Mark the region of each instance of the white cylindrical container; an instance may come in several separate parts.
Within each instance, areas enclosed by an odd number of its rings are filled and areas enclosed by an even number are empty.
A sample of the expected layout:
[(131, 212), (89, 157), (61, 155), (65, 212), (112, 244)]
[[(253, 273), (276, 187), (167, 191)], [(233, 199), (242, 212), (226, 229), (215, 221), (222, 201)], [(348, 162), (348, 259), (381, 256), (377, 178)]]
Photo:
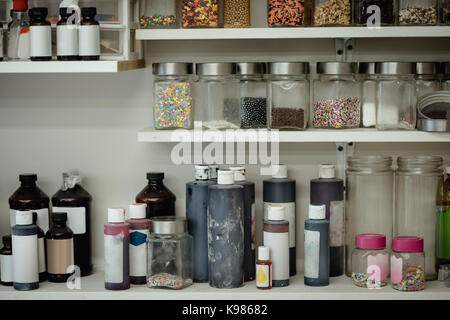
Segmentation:
[(95, 19), (97, 12), (96, 7), (88, 7), (86, 8), (82, 8), (82, 15), (83, 19), (79, 31), (79, 55), (82, 60), (100, 60), (100, 28), (99, 24)]

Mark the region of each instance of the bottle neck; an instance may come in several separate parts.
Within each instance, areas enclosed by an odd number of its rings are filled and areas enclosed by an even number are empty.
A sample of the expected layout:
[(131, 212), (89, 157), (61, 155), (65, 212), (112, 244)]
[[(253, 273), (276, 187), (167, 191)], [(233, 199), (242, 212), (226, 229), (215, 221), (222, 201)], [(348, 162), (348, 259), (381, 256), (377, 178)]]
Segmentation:
[(53, 221), (54, 225), (54, 227), (59, 228), (65, 228), (66, 226), (66, 222), (60, 221)]
[(161, 179), (152, 179), (148, 181), (148, 184), (152, 186), (160, 186), (162, 185), (162, 181), (164, 180)]
[(22, 188), (35, 188), (36, 186), (36, 182), (22, 182), (21, 185)]
[(27, 14), (27, 12), (26, 11), (22, 11), (14, 10), (12, 13), (12, 19), (15, 20), (24, 20), (26, 18)]

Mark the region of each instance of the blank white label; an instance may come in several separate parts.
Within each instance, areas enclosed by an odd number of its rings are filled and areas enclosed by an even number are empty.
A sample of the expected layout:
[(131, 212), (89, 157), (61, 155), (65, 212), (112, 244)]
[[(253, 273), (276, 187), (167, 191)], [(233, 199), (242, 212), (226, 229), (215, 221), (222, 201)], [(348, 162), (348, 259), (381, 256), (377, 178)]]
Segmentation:
[(123, 253), (124, 249), (123, 246), (124, 244), (123, 239), (124, 239), (123, 235), (119, 234), (120, 235), (104, 235), (104, 247), (105, 259), (105, 282), (110, 283), (123, 283), (123, 268), (124, 260)]
[(86, 207), (53, 207), (53, 212), (67, 212), (67, 226), (72, 230), (74, 234), (86, 234)]
[(79, 51), (78, 44), (78, 28), (73, 25), (65, 25), (61, 26), (57, 26), (57, 56), (77, 56)]
[(13, 282), (14, 278), (13, 277), (13, 256), (11, 255), (0, 255), (0, 263), (1, 281), (6, 282)]
[(40, 238), (38, 238), (38, 267), (39, 273), (45, 272), (46, 270), (46, 259), (45, 252), (44, 237)]
[(274, 203), (264, 202), (264, 221), (267, 221), (268, 217), (268, 209), (269, 205), (280, 205), (284, 207), (285, 211), (285, 218), (289, 223), (289, 247), (292, 248), (296, 247), (296, 213), (295, 202), (285, 203)]
[[(139, 277), (146, 276), (147, 272), (147, 241), (137, 246), (130, 243), (130, 276)], [(149, 230), (133, 230), (130, 235), (130, 239), (132, 237), (134, 232), (138, 232), (145, 235), (147, 240), (149, 236)]]
[(52, 56), (51, 30), (51, 26), (30, 26), (30, 57), (47, 57)]
[(284, 280), (289, 279), (289, 233), (280, 233), (264, 232), (264, 246), (270, 247), (270, 253), (272, 260), (273, 276), (273, 280)]
[[(37, 213), (37, 224), (43, 231), (45, 234), (49, 229), (49, 213), (48, 209), (41, 209), (37, 210), (28, 210), (28, 211)], [(10, 219), (11, 227), (12, 227), (17, 224), (16, 223), (16, 214), (17, 210), (10, 210)]]
[(38, 242), (37, 235), (21, 236), (12, 235), (13, 260), (14, 270), (14, 282), (21, 283), (35, 283), (39, 281), (38, 258)]
[(100, 29), (98, 25), (81, 25), (79, 32), (79, 56), (100, 56)]
[(305, 230), (305, 244), (304, 242), (305, 248), (305, 266), (304, 277), (316, 279), (319, 277), (320, 250), (320, 232), (316, 231)]

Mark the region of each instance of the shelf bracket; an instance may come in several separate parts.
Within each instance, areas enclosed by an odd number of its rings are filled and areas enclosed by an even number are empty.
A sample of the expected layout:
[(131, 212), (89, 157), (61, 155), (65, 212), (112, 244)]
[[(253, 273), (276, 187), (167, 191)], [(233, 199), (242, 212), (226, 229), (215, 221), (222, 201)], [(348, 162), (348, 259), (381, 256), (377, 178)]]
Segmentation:
[(354, 47), (354, 39), (352, 38), (337, 38), (336, 37), (335, 42), (336, 61), (341, 62), (351, 62), (352, 60), (353, 51)]
[(346, 179), (346, 167), (347, 157), (352, 156), (354, 155), (354, 151), (355, 149), (356, 143), (352, 142), (346, 143), (348, 142), (337, 142), (336, 145), (336, 154), (337, 158), (336, 177), (344, 180), (344, 185), (345, 187)]

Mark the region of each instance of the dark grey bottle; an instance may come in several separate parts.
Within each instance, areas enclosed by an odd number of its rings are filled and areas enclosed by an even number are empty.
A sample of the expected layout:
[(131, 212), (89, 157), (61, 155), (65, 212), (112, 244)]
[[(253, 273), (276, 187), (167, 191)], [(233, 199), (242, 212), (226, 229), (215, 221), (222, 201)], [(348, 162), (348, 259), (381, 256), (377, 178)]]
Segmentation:
[(195, 168), (195, 180), (186, 184), (186, 216), (188, 223), (188, 232), (193, 238), (193, 248), (194, 258), (193, 262), (194, 268), (193, 282), (204, 283), (209, 281), (208, 270), (208, 224), (207, 220), (208, 204), (208, 189), (210, 185), (215, 184), (215, 182), (209, 180), (209, 166), (197, 165)]
[(244, 279), (244, 228), (243, 221), (244, 199), (244, 187), (239, 185), (234, 184), (233, 172), (228, 170), (218, 170), (218, 184), (209, 186), (208, 234), (209, 285), (213, 287), (218, 288), (236, 288), (242, 286)]
[(309, 208), (309, 219), (305, 221), (304, 229), (305, 231), (305, 239), (304, 243), (305, 249), (305, 261), (304, 284), (310, 286), (325, 286), (329, 285), (329, 220), (326, 219), (326, 206), (323, 204), (311, 204)]

